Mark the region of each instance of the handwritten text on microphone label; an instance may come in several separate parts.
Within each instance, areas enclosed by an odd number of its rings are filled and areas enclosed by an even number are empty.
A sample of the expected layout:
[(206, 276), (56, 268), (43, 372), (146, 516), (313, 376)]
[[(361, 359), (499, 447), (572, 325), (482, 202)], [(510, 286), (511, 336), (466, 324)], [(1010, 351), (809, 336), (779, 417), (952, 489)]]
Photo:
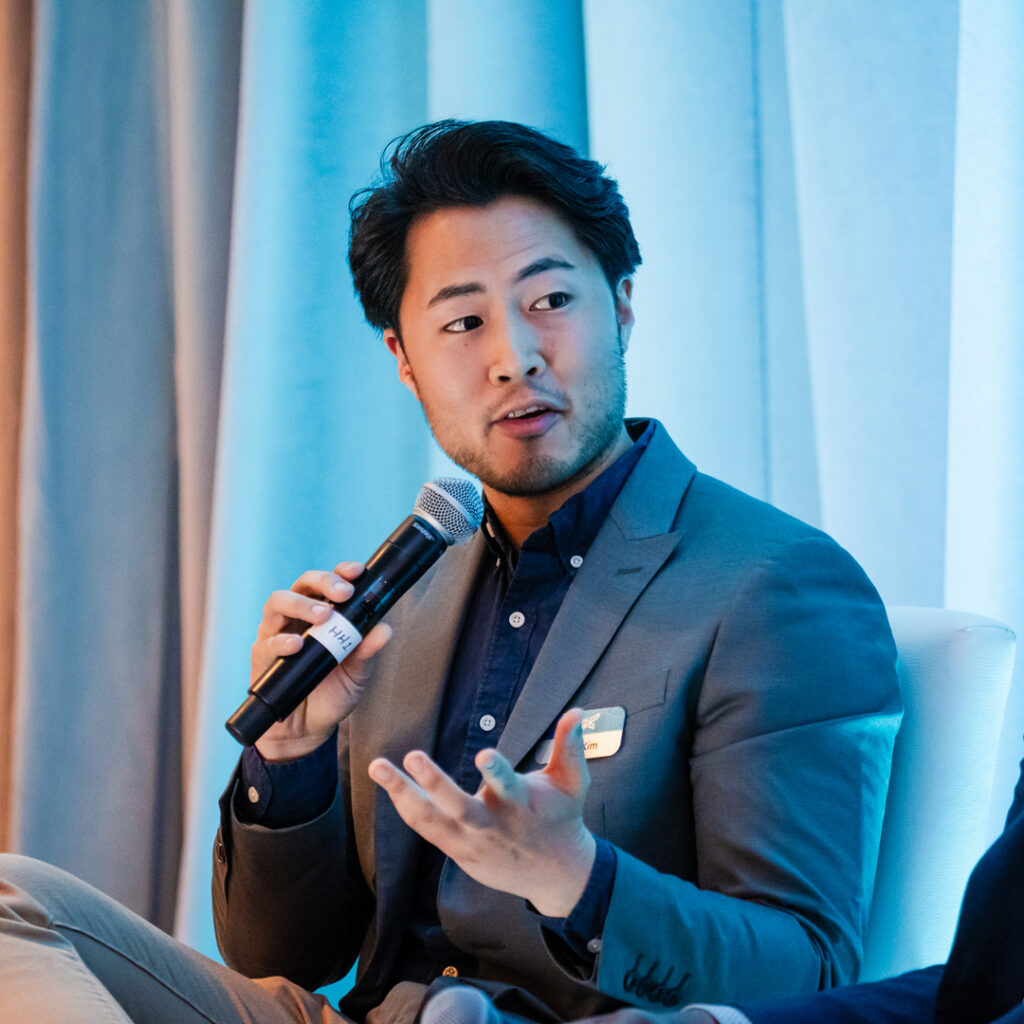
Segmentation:
[(312, 627), (308, 630), (308, 634), (318, 641), (331, 652), (335, 659), (340, 663), (362, 639), (362, 635), (345, 617), (335, 611), (326, 622)]

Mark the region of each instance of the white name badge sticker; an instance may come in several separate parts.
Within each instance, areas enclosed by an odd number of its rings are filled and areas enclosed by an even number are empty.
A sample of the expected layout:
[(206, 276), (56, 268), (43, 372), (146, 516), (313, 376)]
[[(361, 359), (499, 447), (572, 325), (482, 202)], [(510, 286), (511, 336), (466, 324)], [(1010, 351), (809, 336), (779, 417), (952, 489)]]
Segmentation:
[(362, 641), (362, 635), (343, 615), (333, 610), (328, 620), (323, 623), (310, 627), (307, 632), (329, 650), (335, 659), (339, 663), (345, 659), (352, 649)]
[[(618, 706), (584, 711), (581, 723), (583, 735), (585, 757), (589, 759), (607, 757), (616, 753), (621, 748), (626, 713), (623, 707)], [(536, 761), (541, 764), (547, 764), (551, 758), (553, 740), (549, 738), (542, 741), (538, 746), (536, 754)]]

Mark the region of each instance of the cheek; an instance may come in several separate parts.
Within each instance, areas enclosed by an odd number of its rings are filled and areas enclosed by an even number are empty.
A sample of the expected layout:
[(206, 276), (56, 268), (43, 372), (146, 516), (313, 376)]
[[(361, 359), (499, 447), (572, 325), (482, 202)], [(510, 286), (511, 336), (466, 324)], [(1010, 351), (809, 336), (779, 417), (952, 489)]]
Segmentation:
[(461, 411), (466, 411), (466, 405), (472, 394), (472, 369), (468, 361), (455, 359), (435, 362), (427, 375), (417, 377), (421, 387), (421, 395), (427, 403), (435, 405), (439, 411), (452, 411), (454, 415)]
[(581, 325), (570, 334), (563, 336), (553, 348), (552, 368), (566, 377), (571, 377), (584, 386), (595, 386), (613, 364), (619, 350), (616, 333), (609, 331), (608, 323), (591, 320)]

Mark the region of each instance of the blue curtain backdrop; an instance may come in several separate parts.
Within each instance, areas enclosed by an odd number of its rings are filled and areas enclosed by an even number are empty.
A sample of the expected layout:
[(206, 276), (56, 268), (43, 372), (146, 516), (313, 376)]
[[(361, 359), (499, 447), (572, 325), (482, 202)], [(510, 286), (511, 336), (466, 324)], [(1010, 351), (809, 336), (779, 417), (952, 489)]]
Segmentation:
[[(221, 724), (245, 693), (249, 649), (266, 595), (307, 568), (365, 556), (410, 507), (421, 482), (445, 466), (381, 342), (363, 322), (345, 266), (349, 195), (372, 178), (384, 143), (421, 122), (447, 116), (516, 118), (551, 131), (602, 161), (622, 184), (645, 259), (635, 284), (636, 325), (628, 357), (631, 414), (658, 416), (698, 466), (829, 531), (861, 561), (888, 603), (960, 607), (1024, 627), (1024, 6), (1017, 0), (502, 0), (71, 0), (35, 0), (30, 84), (25, 273), (26, 331), (3, 321), (4, 366), (25, 367), (3, 537), (17, 535), (17, 577), (0, 710), (13, 708), (0, 779), (10, 797), (8, 845), (66, 866), (213, 955), (208, 877), (217, 800), (239, 752)], [(1024, 676), (1018, 668), (998, 760), (989, 834), (1008, 805), (1024, 715)]]

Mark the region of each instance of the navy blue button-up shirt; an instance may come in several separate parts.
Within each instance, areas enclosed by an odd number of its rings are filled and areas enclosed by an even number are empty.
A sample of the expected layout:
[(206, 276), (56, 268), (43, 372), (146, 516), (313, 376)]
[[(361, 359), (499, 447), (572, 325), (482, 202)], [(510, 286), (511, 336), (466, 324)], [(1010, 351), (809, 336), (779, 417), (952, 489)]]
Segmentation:
[[(435, 761), (465, 790), (474, 793), (481, 781), (473, 760), (480, 750), (496, 744), (576, 572), (618, 494), (649, 441), (654, 425), (641, 421), (628, 424), (635, 444), (584, 489), (571, 497), (516, 551), (489, 509), (484, 524), (489, 556), (482, 561), (467, 605), (445, 693), (434, 752)], [(323, 813), (332, 801), (337, 784), (333, 739), (303, 759), (285, 764), (265, 764), (252, 747), (244, 752), (236, 812), (241, 820), (276, 827), (296, 825)], [(428, 983), (450, 964), (462, 973), (473, 974), (474, 961), (450, 943), (440, 927), (435, 899), (444, 855), (423, 841), (418, 862), (416, 892), (400, 961), (403, 978)], [(596, 861), (585, 891), (569, 919), (540, 919), (585, 964), (593, 958), (586, 944), (600, 933), (608, 907), (615, 870), (614, 848), (599, 838)]]

